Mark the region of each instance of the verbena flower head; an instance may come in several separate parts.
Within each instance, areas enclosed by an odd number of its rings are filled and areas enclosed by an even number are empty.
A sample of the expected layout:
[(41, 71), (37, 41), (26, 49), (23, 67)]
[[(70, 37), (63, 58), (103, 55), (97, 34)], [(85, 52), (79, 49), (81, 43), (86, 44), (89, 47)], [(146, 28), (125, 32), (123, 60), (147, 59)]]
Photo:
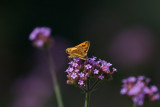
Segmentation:
[(48, 46), (52, 43), (51, 34), (51, 29), (47, 27), (36, 27), (31, 33), (29, 37), (29, 40), (33, 41), (33, 45), (36, 47), (42, 48), (43, 47)]
[(86, 58), (88, 59), (84, 61), (79, 58), (74, 58), (69, 62), (69, 66), (67, 70), (66, 71), (68, 75), (66, 76), (68, 77), (67, 84), (72, 84), (76, 86), (83, 87), (87, 86), (86, 85), (87, 80), (91, 78), (93, 78), (101, 80), (108, 79), (112, 78), (112, 74), (113, 76), (114, 72), (117, 72), (117, 69), (113, 68), (112, 69), (111, 71), (110, 66), (113, 64), (110, 64), (110, 63), (103, 60), (100, 60), (100, 58), (97, 62), (96, 60), (97, 58), (95, 57), (91, 58)]
[(133, 76), (129, 77), (125, 79), (122, 80), (122, 84), (123, 82), (122, 88), (120, 92), (122, 95), (126, 95), (132, 98), (132, 101), (136, 103), (136, 104), (140, 106), (144, 104), (145, 99), (149, 99), (151, 101), (159, 100), (160, 98), (160, 94), (159, 94), (157, 86), (154, 85), (150, 86), (149, 85), (150, 79), (144, 76), (138, 76), (137, 78)]

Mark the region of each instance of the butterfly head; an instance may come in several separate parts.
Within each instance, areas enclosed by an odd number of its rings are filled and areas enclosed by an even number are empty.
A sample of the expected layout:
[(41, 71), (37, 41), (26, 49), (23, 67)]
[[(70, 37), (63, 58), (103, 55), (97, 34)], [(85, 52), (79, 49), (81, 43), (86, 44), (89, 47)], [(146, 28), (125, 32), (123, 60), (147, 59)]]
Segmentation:
[(71, 50), (70, 48), (67, 48), (66, 51), (67, 54), (69, 54)]

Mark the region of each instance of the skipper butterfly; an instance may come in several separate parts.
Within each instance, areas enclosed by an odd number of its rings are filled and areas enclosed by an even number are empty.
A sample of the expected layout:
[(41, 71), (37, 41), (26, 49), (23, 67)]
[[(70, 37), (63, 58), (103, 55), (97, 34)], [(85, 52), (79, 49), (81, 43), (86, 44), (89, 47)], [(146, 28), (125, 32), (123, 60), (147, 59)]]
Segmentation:
[(87, 53), (89, 49), (90, 43), (89, 41), (86, 41), (74, 47), (68, 48), (66, 49), (66, 53), (70, 55), (69, 57), (68, 55), (69, 60), (70, 58), (79, 57), (81, 59), (86, 60)]

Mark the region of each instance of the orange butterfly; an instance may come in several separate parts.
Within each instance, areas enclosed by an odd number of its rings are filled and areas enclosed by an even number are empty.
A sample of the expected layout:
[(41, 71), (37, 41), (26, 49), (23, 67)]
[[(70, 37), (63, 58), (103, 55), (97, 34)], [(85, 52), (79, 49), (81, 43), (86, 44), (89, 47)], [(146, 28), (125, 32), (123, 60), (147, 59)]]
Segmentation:
[(66, 49), (66, 53), (70, 55), (70, 56), (67, 57), (69, 58), (80, 57), (78, 58), (85, 60), (86, 60), (87, 53), (89, 49), (90, 43), (89, 41), (86, 41), (74, 47), (68, 48)]

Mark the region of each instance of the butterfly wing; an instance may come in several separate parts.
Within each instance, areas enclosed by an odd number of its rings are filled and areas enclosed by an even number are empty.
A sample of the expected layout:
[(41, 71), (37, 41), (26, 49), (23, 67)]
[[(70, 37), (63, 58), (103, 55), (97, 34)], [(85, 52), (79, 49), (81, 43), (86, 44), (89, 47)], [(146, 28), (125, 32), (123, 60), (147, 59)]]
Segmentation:
[(90, 42), (88, 41), (86, 41), (74, 47), (77, 48), (79, 51), (84, 52), (82, 53), (86, 56), (90, 46)]
[(79, 57), (81, 59), (86, 60), (85, 56), (86, 56), (89, 49), (90, 44), (89, 41), (86, 41), (76, 46), (71, 48), (67, 48), (66, 51), (70, 56), (68, 57), (70, 58)]

